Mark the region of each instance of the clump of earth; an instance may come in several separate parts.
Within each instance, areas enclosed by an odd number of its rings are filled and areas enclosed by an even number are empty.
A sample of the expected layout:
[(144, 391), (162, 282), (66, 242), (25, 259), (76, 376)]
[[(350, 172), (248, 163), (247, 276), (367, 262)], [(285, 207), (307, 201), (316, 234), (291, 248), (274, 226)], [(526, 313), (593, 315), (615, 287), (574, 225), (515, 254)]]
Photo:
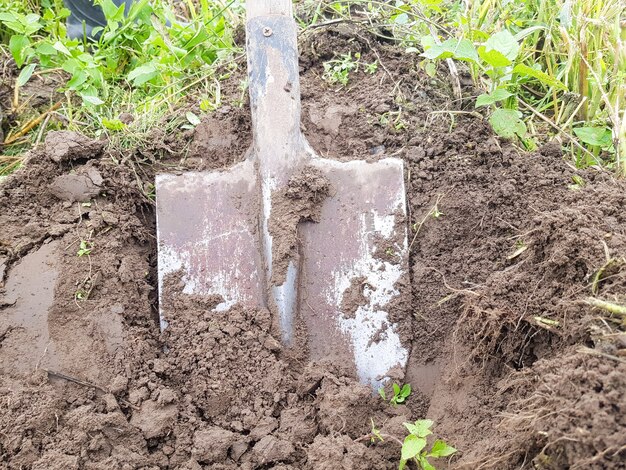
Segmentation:
[[(156, 131), (153, 144), (117, 155), (104, 143), (67, 131), (48, 133), (44, 143), (30, 152), (24, 167), (0, 183), (0, 458), (7, 469), (392, 469), (397, 467), (401, 447), (392, 439), (373, 443), (369, 437), (372, 425), (402, 441), (407, 432), (401, 423), (432, 418), (434, 434), (459, 450), (451, 459), (432, 463), (449, 468), (619, 469), (626, 456), (626, 338), (622, 318), (589, 305), (588, 296), (623, 305), (626, 301), (626, 185), (599, 171), (577, 171), (565, 162), (556, 141), (528, 154), (493, 135), (486, 120), (468, 114), (448, 115), (439, 111), (452, 107), (447, 77), (431, 79), (405, 53), (386, 44), (362, 40), (343, 30), (330, 28), (312, 35), (302, 46), (303, 130), (318, 155), (342, 160), (399, 157), (405, 161), (410, 251), (410, 305), (402, 310), (412, 317), (413, 330), (405, 334), (411, 352), (406, 369), (391, 380), (411, 384), (413, 391), (404, 404), (393, 406), (332, 363), (313, 362), (283, 346), (274, 334), (269, 311), (236, 306), (227, 312), (210, 312), (220, 299), (186, 295), (175, 275), (165, 284), (169, 311), (176, 313), (162, 333), (158, 319), (154, 202), (149, 189), (156, 172), (224, 168), (242, 159), (250, 142), (249, 109), (236, 106), (236, 84), (232, 83), (232, 102), (226, 85), (221, 109), (206, 116), (193, 132), (164, 135)], [(343, 47), (386, 65), (375, 74), (353, 73), (348, 87), (337, 90), (322, 80), (323, 62)], [(379, 118), (401, 110), (401, 130)], [(329, 190), (322, 184), (316, 194), (323, 199)], [(314, 211), (295, 216), (314, 220)]]

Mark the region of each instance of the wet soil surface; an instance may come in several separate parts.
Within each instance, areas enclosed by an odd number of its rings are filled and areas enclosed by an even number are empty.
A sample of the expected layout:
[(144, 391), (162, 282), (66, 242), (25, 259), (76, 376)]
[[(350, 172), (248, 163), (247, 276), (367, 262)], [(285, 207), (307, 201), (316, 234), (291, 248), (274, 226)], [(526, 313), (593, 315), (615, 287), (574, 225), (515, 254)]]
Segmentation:
[[(224, 106), (203, 120), (193, 133), (158, 137), (153, 147), (113, 156), (102, 145), (65, 132), (48, 134), (45, 144), (31, 152), (26, 166), (0, 185), (0, 468), (75, 469), (241, 468), (246, 469), (396, 469), (400, 446), (392, 439), (372, 444), (368, 436), (372, 421), (387, 434), (404, 439), (403, 422), (427, 417), (435, 421), (434, 433), (459, 449), (448, 468), (622, 469), (626, 453), (626, 337), (621, 316), (590, 307), (584, 300), (593, 297), (623, 305), (626, 301), (626, 186), (601, 173), (575, 171), (563, 161), (558, 145), (548, 145), (530, 155), (493, 136), (486, 121), (474, 115), (446, 113), (452, 106), (445, 77), (432, 79), (420, 71), (416, 59), (364, 35), (338, 28), (316, 32), (302, 42), (303, 129), (313, 148), (322, 156), (340, 159), (373, 159), (393, 155), (405, 160), (409, 224), (411, 304), (406, 314), (412, 316), (411, 353), (406, 373), (399, 371), (397, 381), (410, 383), (414, 391), (404, 405), (392, 407), (344, 371), (324, 362), (314, 363), (280, 345), (267, 310), (235, 307), (227, 312), (209, 313), (220, 299), (185, 295), (175, 275), (165, 284), (167, 304), (160, 307), (178, 312), (163, 334), (158, 323), (154, 205), (150, 189), (154, 173), (169, 168), (224, 168), (242, 159), (250, 141), (249, 110), (235, 103), (241, 92), (224, 93)], [(322, 81), (323, 63), (337, 52), (361, 52), (364, 62), (380, 61), (376, 74), (353, 73), (349, 87), (339, 90)], [(576, 173), (586, 184), (573, 185)]]

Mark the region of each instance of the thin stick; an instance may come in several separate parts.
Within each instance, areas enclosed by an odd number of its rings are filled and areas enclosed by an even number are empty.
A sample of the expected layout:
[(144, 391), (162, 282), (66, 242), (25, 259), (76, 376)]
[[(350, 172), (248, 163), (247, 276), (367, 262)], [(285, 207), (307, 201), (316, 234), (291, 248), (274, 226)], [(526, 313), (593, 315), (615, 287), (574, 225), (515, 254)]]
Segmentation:
[(4, 141), (4, 145), (9, 145), (13, 143), (22, 137), (23, 137), (29, 132), (42, 122), (51, 112), (55, 111), (61, 106), (62, 102), (61, 100), (55, 104), (49, 109), (36, 118), (30, 121), (17, 132), (9, 137)]

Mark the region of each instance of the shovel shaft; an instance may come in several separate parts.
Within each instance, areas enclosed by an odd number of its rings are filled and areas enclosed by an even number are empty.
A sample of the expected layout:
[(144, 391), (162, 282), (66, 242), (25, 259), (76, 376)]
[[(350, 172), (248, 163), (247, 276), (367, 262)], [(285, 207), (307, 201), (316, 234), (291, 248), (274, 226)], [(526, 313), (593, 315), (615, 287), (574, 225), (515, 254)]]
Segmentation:
[(292, 15), (292, 0), (247, 0), (246, 4), (247, 18), (250, 19), (258, 16), (281, 15), (291, 17)]
[[(297, 160), (304, 145), (300, 130), (301, 107), (297, 42), (297, 27), (291, 15), (291, 3), (282, 1), (276, 2), (258, 2), (269, 6), (264, 10), (256, 4), (247, 23), (247, 48), (249, 87), (253, 130), (253, 152), (259, 163), (261, 176), (281, 179), (289, 174), (288, 170), (298, 166)], [(268, 10), (282, 13), (259, 16), (257, 14)], [(268, 8), (280, 3), (280, 8)]]

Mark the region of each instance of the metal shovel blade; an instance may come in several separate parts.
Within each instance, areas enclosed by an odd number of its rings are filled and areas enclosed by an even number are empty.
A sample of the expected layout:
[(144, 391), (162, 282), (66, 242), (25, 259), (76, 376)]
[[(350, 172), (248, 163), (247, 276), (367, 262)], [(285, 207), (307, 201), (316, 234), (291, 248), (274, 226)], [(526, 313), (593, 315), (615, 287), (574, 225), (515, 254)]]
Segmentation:
[[(297, 29), (291, 14), (292, 0), (248, 0), (247, 40), (248, 70), (253, 131), (253, 142), (245, 162), (223, 171), (158, 176), (156, 182), (159, 279), (161, 306), (167, 306), (165, 283), (170, 273), (182, 272), (183, 292), (198, 295), (219, 295), (221, 300), (215, 309), (224, 311), (236, 304), (270, 309), (286, 347), (305, 347), (312, 360), (329, 360), (352, 369), (362, 382), (378, 388), (393, 367), (405, 367), (409, 351), (400, 342), (406, 319), (392, 310), (407, 271), (407, 238), (405, 222), (405, 197), (402, 160), (391, 158), (370, 162), (361, 161), (341, 162), (316, 157), (300, 131), (300, 91), (297, 54)], [(286, 198), (306, 171), (311, 170), (326, 182), (323, 197), (315, 197), (314, 215), (302, 215)], [(164, 328), (171, 313), (166, 307), (161, 310)], [(283, 237), (276, 227), (287, 230), (288, 238)]]

